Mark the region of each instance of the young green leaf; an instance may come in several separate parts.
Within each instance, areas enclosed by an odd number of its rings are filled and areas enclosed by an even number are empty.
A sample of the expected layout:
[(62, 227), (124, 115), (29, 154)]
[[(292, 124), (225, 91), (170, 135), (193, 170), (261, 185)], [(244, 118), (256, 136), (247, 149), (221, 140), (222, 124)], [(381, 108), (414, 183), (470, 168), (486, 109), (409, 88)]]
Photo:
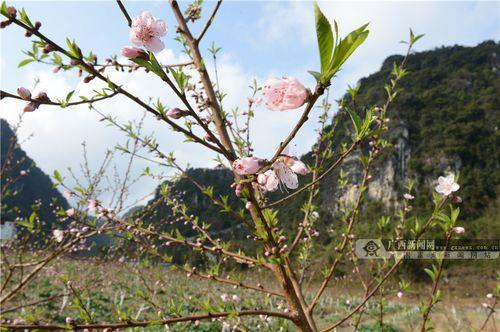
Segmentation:
[(317, 3), (314, 3), (314, 8), (316, 24), (316, 29), (321, 66), (321, 70), (323, 74), (328, 71), (328, 67), (330, 63), (332, 57), (333, 43), (333, 36), (331, 26), (329, 22), (322, 12)]

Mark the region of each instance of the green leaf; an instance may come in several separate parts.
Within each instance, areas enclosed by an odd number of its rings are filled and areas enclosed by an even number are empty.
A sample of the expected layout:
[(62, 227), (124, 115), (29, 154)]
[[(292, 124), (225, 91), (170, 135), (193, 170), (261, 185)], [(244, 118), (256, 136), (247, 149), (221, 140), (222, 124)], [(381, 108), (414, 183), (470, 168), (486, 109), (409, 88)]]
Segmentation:
[(362, 125), (362, 121), (360, 117), (355, 113), (347, 107), (345, 109), (348, 113), (353, 123), (355, 130), (356, 134), (356, 138), (358, 138), (358, 136), (361, 130)]
[(22, 61), (18, 64), (18, 68), (22, 67), (34, 61), (33, 59), (26, 59)]
[(427, 268), (424, 268), (424, 270), (430, 277), (434, 282), (435, 279), (434, 272), (431, 270)]
[(315, 81), (320, 82), (322, 77), (322, 74), (318, 72), (314, 71), (307, 71), (317, 80)]
[(69, 92), (66, 97), (66, 102), (69, 102), (71, 98), (75, 91), (76, 90), (73, 90)]
[(57, 171), (59, 170), (54, 170), (54, 171), (53, 175), (57, 182), (58, 181), (59, 183), (63, 183), (61, 182), (63, 181), (61, 176), (59, 172)]
[(321, 69), (323, 74), (329, 70), (329, 65), (331, 61), (332, 56), (333, 44), (333, 36), (331, 26), (329, 22), (322, 12), (317, 3), (315, 1), (314, 7), (318, 45), (320, 55)]
[(34, 27), (29, 18), (24, 8), (23, 7), (20, 13), (20, 17), (21, 21), (27, 25), (32, 28)]
[(367, 29), (368, 23), (351, 32), (343, 39), (339, 42), (334, 51), (333, 57), (329, 66), (329, 70), (326, 76), (329, 79), (340, 69), (343, 64), (352, 54), (366, 39), (369, 33)]
[(410, 44), (414, 45), (413, 44), (415, 43), (425, 35), (426, 34), (415, 35), (413, 31), (412, 30), (411, 28), (410, 31)]
[(9, 15), (8, 14), (7, 5), (5, 1), (3, 1), (1, 5), (0, 11), (2, 15), (6, 16), (8, 17)]

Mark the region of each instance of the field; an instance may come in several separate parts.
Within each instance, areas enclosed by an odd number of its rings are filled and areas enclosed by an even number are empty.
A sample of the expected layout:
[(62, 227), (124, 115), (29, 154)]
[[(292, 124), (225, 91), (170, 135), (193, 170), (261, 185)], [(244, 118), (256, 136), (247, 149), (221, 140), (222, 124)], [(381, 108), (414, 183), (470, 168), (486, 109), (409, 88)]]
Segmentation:
[[(185, 273), (164, 265), (147, 266), (143, 263), (131, 262), (104, 262), (91, 259), (74, 259), (62, 258), (55, 262), (33, 281), (17, 299), (17, 305), (34, 303), (23, 311), (16, 310), (14, 302), (9, 304), (9, 308), (2, 308), (4, 319), (23, 318), (26, 323), (37, 317), (37, 323), (64, 323), (68, 316), (76, 322), (116, 322), (116, 316), (123, 320), (143, 321), (206, 312), (192, 311), (194, 307), (219, 308), (222, 312), (236, 309), (264, 309), (283, 310), (285, 302), (278, 297), (257, 294), (241, 288), (209, 281), (193, 282), (196, 276), (187, 277)], [(477, 331), (486, 319), (487, 311), (481, 307), (481, 303), (486, 301), (485, 295), (496, 287), (497, 281), (492, 264), (474, 263), (480, 266), (473, 267), (462, 264), (451, 267), (443, 281), (442, 289), (443, 301), (436, 306), (431, 317), (435, 331)], [(428, 298), (430, 283), (420, 281), (412, 284), (411, 291), (405, 292), (402, 298), (397, 297), (390, 282), (384, 287), (383, 324), (381, 329), (379, 297), (371, 299), (358, 327), (358, 331), (413, 331), (418, 328), (420, 321), (419, 303)], [(357, 281), (345, 277), (338, 278), (319, 303), (316, 315), (319, 325), (323, 326), (341, 318), (359, 303), (362, 292)], [(293, 327), (282, 319), (252, 318), (234, 318), (223, 320), (243, 331), (294, 331)], [(168, 327), (158, 326), (141, 327), (136, 330), (159, 331), (221, 331), (224, 327), (222, 320), (211, 320), (192, 323), (179, 323)], [(261, 280), (272, 280), (262, 272), (250, 275), (243, 272), (239, 274), (239, 281), (256, 285), (260, 281), (266, 289), (278, 290), (271, 282)], [(352, 319), (338, 329), (338, 331), (352, 331)], [(483, 331), (495, 331), (495, 321), (491, 319)], [(314, 280), (304, 286), (309, 290), (315, 290), (319, 283)], [(223, 301), (222, 294), (227, 294), (229, 300)]]

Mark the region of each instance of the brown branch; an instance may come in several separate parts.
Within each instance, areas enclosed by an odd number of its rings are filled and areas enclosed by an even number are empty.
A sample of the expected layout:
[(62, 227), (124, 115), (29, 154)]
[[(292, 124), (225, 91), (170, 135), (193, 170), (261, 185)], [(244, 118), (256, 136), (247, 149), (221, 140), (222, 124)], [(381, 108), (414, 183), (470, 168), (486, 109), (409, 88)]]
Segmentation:
[(340, 261), (343, 256), (344, 251), (349, 239), (348, 239), (353, 226), (356, 219), (357, 215), (362, 199), (364, 191), (363, 189), (366, 185), (368, 179), (369, 173), (369, 163), (365, 169), (364, 173), (363, 178), (359, 187), (359, 193), (345, 234), (337, 256), (329, 270), (320, 287), (316, 293), (312, 301), (309, 306), (309, 310), (312, 312), (322, 294), (325, 290), (333, 275), (337, 265)]
[(226, 127), (221, 108), (217, 100), (213, 85), (207, 71), (196, 41), (193, 37), (188, 27), (185, 19), (176, 0), (170, 0), (170, 5), (173, 11), (179, 26), (179, 29), (184, 36), (191, 51), (194, 65), (198, 71), (202, 83), (210, 104), (212, 118), (219, 136), (222, 144), (227, 151), (226, 157), (231, 162), (236, 159), (236, 155)]
[(130, 28), (132, 24), (132, 20), (130, 16), (126, 10), (121, 0), (116, 0), (117, 3), (119, 7), (126, 19), (128, 23), (128, 25)]
[(262, 315), (287, 319), (292, 321), (293, 317), (289, 314), (281, 312), (263, 310), (246, 310), (238, 312), (233, 312), (211, 313), (181, 317), (150, 321), (132, 321), (117, 323), (84, 324), (70, 324), (66, 325), (48, 324), (0, 324), (0, 328), (16, 329), (45, 330), (73, 330), (96, 329), (103, 329), (107, 328), (112, 329), (121, 329), (133, 327), (143, 327), (159, 325), (166, 325), (183, 322), (190, 322), (198, 320), (202, 320), (234, 316), (238, 317)]
[(39, 104), (44, 105), (62, 106), (64, 107), (68, 106), (72, 106), (84, 104), (91, 104), (91, 103), (111, 98), (115, 96), (120, 92), (115, 91), (109, 95), (93, 98), (93, 99), (77, 101), (78, 102), (71, 102), (64, 104), (52, 101), (42, 101), (35, 99), (31, 98), (27, 100), (17, 95), (12, 94), (2, 90), (0, 90), (0, 99), (7, 98), (11, 98)]
[[(479, 330), (479, 331), (483, 331), (485, 328), (488, 322), (493, 315), (496, 311), (495, 310), (496, 305), (498, 301), (498, 296), (495, 295), (495, 301), (491, 307), (490, 306), (490, 311), (487, 317)], [(493, 317), (493, 321), (494, 323), (494, 319)]]
[(222, 0), (218, 0), (214, 9), (213, 10), (211, 15), (200, 34), (195, 40), (195, 41), (198, 45), (199, 43), (206, 33), (211, 25), (220, 6), (222, 4)]
[[(439, 283), (443, 270), (445, 257), (443, 257), (439, 264), (437, 277), (436, 275), (435, 278), (431, 293), (430, 295), (428, 304), (422, 315), (422, 325), (420, 331), (425, 332), (426, 330), (426, 324), (429, 319), (430, 313), (435, 303), (435, 297), (438, 289)], [(448, 250), (449, 242), (453, 233), (453, 230), (449, 230), (447, 235), (446, 240), (444, 251), (445, 256)]]
[(210, 144), (190, 131), (177, 124), (166, 116), (157, 111), (137, 97), (133, 95), (116, 84), (96, 70), (93, 65), (87, 63), (80, 58), (74, 56), (44, 35), (37, 30), (33, 29), (16, 19), (12, 19), (12, 22), (35, 35), (47, 43), (53, 46), (54, 50), (59, 52), (72, 59), (78, 62), (78, 65), (96, 77), (113, 86), (115, 91), (117, 91), (133, 101), (148, 111), (169, 124), (175, 131), (179, 131), (192, 139), (196, 142), (201, 144), (218, 153), (225, 154), (224, 151), (217, 147)]
[[(161, 78), (160, 79), (167, 83), (167, 84), (189, 110), (189, 113), (204, 130), (210, 138), (219, 148), (221, 152), (220, 153), (224, 155), (230, 160), (230, 155), (225, 146), (221, 144), (219, 140), (209, 128), (207, 124), (201, 119), (192, 107), (185, 95), (185, 93), (180, 91), (175, 85), (165, 72), (161, 69), (161, 75), (157, 75)], [(120, 7), (120, 9), (128, 21), (129, 19), (129, 15), (126, 9), (120, 0), (117, 0), (117, 2)], [(179, 66), (194, 64), (194, 60), (183, 64), (176, 65)], [(154, 54), (151, 56), (159, 63)], [(168, 67), (173, 67), (172, 65)], [(130, 27), (130, 20), (129, 25)]]

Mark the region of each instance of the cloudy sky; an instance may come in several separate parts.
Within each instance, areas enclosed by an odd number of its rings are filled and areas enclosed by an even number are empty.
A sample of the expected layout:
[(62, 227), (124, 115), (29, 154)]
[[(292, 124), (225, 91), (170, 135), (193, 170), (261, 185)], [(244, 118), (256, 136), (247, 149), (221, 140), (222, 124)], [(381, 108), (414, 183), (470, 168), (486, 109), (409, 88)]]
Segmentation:
[[(223, 4), (213, 25), (205, 37), (201, 49), (205, 52), (213, 41), (222, 49), (218, 61), (221, 88), (228, 94), (224, 108), (245, 107), (250, 85), (253, 79), (263, 82), (267, 77), (292, 75), (313, 89), (314, 83), (307, 70), (319, 70), (312, 2), (227, 1)], [(336, 2), (319, 2), (325, 14), (332, 21), (336, 19), (343, 34), (365, 23), (370, 22), (370, 35), (365, 43), (346, 64), (332, 84), (332, 98), (342, 96), (348, 84), (355, 84), (360, 78), (378, 70), (383, 60), (389, 55), (404, 53), (405, 47), (398, 42), (407, 39), (409, 27), (418, 33), (426, 33), (416, 47), (416, 52), (456, 44), (472, 46), (489, 39), (498, 41), (500, 36), (500, 2), (465, 2), (402, 1)], [(20, 137), (35, 136), (22, 146), (46, 173), (51, 174), (55, 168), (68, 177), (67, 167), (72, 167), (78, 174), (79, 164), (83, 161), (81, 143), (86, 141), (91, 167), (97, 168), (107, 150), (127, 141), (123, 134), (99, 121), (100, 116), (84, 107), (62, 109), (46, 106), (24, 117)], [(32, 21), (42, 21), (42, 32), (63, 45), (66, 37), (75, 38), (84, 52), (93, 51), (101, 59), (119, 53), (120, 48), (130, 44), (126, 22), (114, 1), (58, 2), (36, 1), (26, 2), (16, 1), (7, 3), (19, 7), (25, 7)], [(13, 25), (1, 31), (1, 88), (12, 93), (19, 86), (32, 87), (35, 78), (41, 79), (36, 91), (46, 91), (52, 99), (65, 96), (70, 90), (76, 90), (75, 95), (91, 95), (93, 89), (100, 86), (97, 81), (86, 85), (72, 72), (53, 74), (49, 66), (32, 64), (18, 69), (17, 64), (26, 57), (20, 52), (30, 47), (29, 40)], [(256, 155), (267, 159), (300, 116), (300, 111), (271, 112), (261, 107), (257, 111), (251, 134), (255, 141)], [(163, 152), (174, 152), (181, 164), (206, 167), (214, 165), (214, 155), (194, 144), (184, 143), (181, 136), (171, 132), (151, 117), (147, 117), (144, 132), (149, 133), (155, 132)], [(174, 39), (175, 22), (166, 2), (133, 1), (125, 3), (130, 15), (135, 16), (143, 10), (148, 10), (168, 23), (169, 32), (164, 39), (167, 48), (157, 55), (165, 64), (186, 60)], [(180, 106), (164, 84), (150, 75), (139, 73), (132, 74), (110, 73), (113, 78), (145, 100), (151, 97), (160, 98), (167, 106)], [(141, 118), (142, 110), (122, 97), (94, 105), (101, 111), (115, 116), (122, 122)], [(292, 150), (298, 154), (306, 152), (315, 140), (316, 119), (311, 119), (294, 141)], [(0, 101), (0, 116), (13, 124), (22, 112), (23, 102), (8, 99)], [(144, 178), (133, 186), (129, 203), (153, 191), (159, 180)], [(144, 161), (139, 161), (133, 165), (133, 173), (137, 175), (148, 165), (156, 172), (169, 172)], [(214, 3), (206, 0), (203, 20), (209, 15)], [(124, 171), (125, 163), (122, 156), (116, 159), (118, 169)], [(209, 70), (213, 71), (213, 65), (208, 63)]]

